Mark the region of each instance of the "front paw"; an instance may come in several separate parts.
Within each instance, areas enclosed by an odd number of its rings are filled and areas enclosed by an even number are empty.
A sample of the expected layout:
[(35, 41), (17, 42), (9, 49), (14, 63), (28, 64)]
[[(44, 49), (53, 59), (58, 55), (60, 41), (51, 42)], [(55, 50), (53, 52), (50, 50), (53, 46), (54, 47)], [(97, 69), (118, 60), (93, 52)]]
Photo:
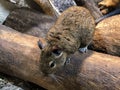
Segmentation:
[(79, 52), (82, 53), (86, 53), (88, 50), (87, 45), (86, 47), (80, 48), (79, 47)]

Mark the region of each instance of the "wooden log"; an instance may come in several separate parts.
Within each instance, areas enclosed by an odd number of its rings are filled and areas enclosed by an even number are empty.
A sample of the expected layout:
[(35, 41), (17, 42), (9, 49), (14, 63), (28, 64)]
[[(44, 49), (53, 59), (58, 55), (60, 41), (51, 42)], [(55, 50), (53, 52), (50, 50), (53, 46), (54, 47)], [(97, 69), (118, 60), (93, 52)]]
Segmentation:
[(93, 51), (89, 51), (85, 54), (81, 54), (77, 52), (73, 55), (71, 56), (71, 60), (69, 64), (66, 65), (55, 73), (56, 77), (56, 79), (47, 76), (43, 76), (41, 72), (39, 67), (40, 63), (40, 51), (38, 47), (37, 42), (39, 38), (19, 33), (18, 32), (4, 26), (0, 25), (0, 72), (3, 72), (10, 75), (15, 76), (20, 78), (37, 84), (49, 90), (120, 90), (120, 57), (111, 56), (106, 54), (98, 53)]
[[(34, 36), (39, 37), (45, 37), (47, 33), (56, 20), (54, 20), (56, 19), (52, 17), (45, 14), (32, 9), (26, 8), (19, 8), (14, 10), (8, 15), (8, 16), (5, 21), (4, 24), (4, 25), (12, 28), (20, 32)], [(24, 17), (23, 15), (24, 13)]]
[(120, 56), (120, 19), (119, 21), (120, 15), (115, 15), (117, 16), (113, 16), (105, 19), (99, 23), (97, 25), (95, 30), (95, 34), (93, 40), (92, 47), (91, 49), (99, 51), (113, 55), (115, 55)]
[(59, 15), (59, 13), (55, 11), (57, 11), (55, 8), (55, 7), (52, 6), (50, 1), (52, 0), (32, 0), (34, 1), (40, 6), (47, 15), (54, 16), (56, 19)]

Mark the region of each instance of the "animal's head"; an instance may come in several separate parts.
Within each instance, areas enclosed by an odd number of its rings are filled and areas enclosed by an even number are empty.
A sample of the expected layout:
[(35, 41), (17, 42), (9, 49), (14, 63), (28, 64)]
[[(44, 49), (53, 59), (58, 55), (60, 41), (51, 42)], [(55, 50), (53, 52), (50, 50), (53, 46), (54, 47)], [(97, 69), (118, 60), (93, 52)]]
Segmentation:
[(43, 43), (40, 39), (38, 42), (38, 43), (40, 50), (41, 48), (40, 62), (40, 68), (42, 72), (46, 75), (55, 73), (57, 69), (58, 69), (64, 65), (66, 61), (67, 57), (67, 53), (65, 52), (59, 47), (55, 45), (56, 46), (53, 46), (48, 43), (47, 42), (47, 41)]

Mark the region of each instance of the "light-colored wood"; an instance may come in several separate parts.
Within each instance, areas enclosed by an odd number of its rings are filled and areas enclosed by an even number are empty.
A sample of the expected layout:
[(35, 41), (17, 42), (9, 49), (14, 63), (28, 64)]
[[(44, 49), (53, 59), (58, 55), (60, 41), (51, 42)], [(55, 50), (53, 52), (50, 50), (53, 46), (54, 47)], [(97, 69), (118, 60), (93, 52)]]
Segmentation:
[(59, 76), (59, 81), (57, 77), (58, 82), (49, 77), (43, 76), (41, 72), (39, 67), (40, 63), (40, 50), (38, 47), (37, 42), (39, 38), (19, 33), (11, 29), (4, 26), (0, 25), (0, 72), (3, 72), (10, 75), (15, 76), (20, 78), (37, 84), (49, 90), (120, 90), (120, 57), (111, 56), (106, 54), (98, 53), (93, 51), (89, 51), (85, 54), (81, 54), (77, 52), (72, 56), (71, 55), (71, 60), (69, 64), (68, 64), (60, 70), (54, 75)]
[(93, 43), (92, 43), (94, 48), (92, 49), (99, 51), (105, 52), (105, 53), (113, 55), (120, 56), (120, 19), (119, 21), (120, 15), (115, 15), (117, 16), (113, 16), (105, 19), (99, 23), (97, 25), (95, 30), (95, 34), (93, 39)]

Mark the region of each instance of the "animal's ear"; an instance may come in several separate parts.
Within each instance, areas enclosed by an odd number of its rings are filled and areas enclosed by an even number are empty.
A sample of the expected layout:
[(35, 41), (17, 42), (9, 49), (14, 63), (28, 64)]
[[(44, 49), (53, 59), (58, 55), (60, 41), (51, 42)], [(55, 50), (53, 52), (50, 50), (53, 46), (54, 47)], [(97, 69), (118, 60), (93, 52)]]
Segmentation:
[(40, 38), (38, 42), (38, 45), (40, 49), (46, 48), (45, 47), (47, 44), (46, 40), (42, 38)]

